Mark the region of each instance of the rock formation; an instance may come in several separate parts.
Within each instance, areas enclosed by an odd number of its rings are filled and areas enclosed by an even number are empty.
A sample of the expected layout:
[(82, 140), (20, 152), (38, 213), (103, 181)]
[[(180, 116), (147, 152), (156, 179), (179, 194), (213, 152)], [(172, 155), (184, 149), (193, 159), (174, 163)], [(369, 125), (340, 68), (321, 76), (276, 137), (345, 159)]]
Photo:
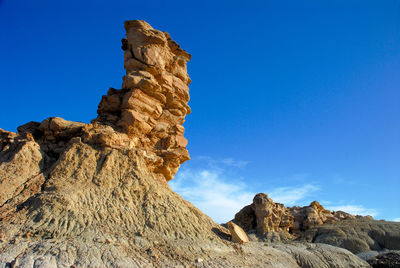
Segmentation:
[(373, 220), (367, 217), (358, 217), (353, 219), (348, 219), (312, 227), (304, 232), (301, 237), (302, 240), (318, 243), (323, 243), (344, 248), (356, 254), (371, 251), (376, 251), (380, 252), (386, 250), (400, 250), (400, 223), (394, 222)]
[(146, 157), (146, 161), (149, 171), (162, 174), (166, 180), (171, 180), (181, 164), (190, 158), (186, 149), (187, 141), (184, 137), (184, 129), (182, 125), (185, 120), (185, 116), (191, 112), (190, 108), (187, 104), (189, 100), (189, 85), (191, 81), (187, 73), (186, 63), (190, 60), (191, 56), (174, 41), (170, 37), (168, 33), (156, 30), (144, 21), (125, 21), (126, 39), (122, 39), (122, 48), (124, 52), (124, 67), (126, 71), (121, 90), (110, 89), (107, 95), (102, 98), (98, 110), (98, 117), (93, 121), (105, 125), (109, 125), (117, 131), (128, 135), (132, 146), (144, 148)]
[[(173, 178), (180, 164), (189, 159), (182, 124), (190, 109), (187, 105), (189, 99), (188, 86), (190, 80), (186, 71), (186, 63), (191, 56), (181, 49), (167, 33), (156, 30), (143, 21), (126, 21), (125, 26), (127, 35), (123, 42), (125, 74), (122, 89), (110, 89), (102, 99), (98, 109), (98, 117), (88, 124), (68, 121), (54, 116), (41, 122), (31, 122), (19, 127), (17, 133), (0, 130), (0, 267), (234, 267), (359, 267), (368, 267), (367, 263), (345, 250), (327, 245), (316, 245), (307, 243), (269, 246), (251, 241), (244, 245), (234, 244), (228, 230), (216, 223), (169, 188), (167, 181)], [(273, 218), (271, 227), (276, 225)], [(280, 228), (288, 228), (279, 223)]]
[(390, 253), (381, 254), (368, 260), (368, 263), (374, 268), (396, 268), (400, 267), (400, 253), (388, 252)]
[[(183, 137), (185, 116), (191, 112), (187, 104), (189, 100), (189, 90), (188, 86), (191, 81), (187, 73), (186, 63), (192, 56), (180, 48), (178, 44), (171, 39), (168, 33), (155, 30), (147, 23), (143, 21), (126, 21), (125, 26), (127, 36), (122, 41), (122, 47), (124, 51), (124, 66), (127, 75), (123, 77), (122, 89), (116, 89), (110, 88), (107, 95), (102, 97), (98, 110), (98, 117), (90, 124), (66, 121), (60, 118), (50, 118), (40, 123), (36, 122), (31, 122), (18, 128), (19, 134), (34, 136), (47, 154), (58, 155), (63, 152), (68, 142), (73, 138), (79, 138), (86, 143), (117, 148), (133, 148), (140, 150), (150, 172), (162, 175), (167, 181), (172, 179), (181, 164), (190, 158), (186, 148), (187, 140)], [(1, 131), (1, 141), (0, 146), (5, 146), (6, 142), (11, 142), (18, 134)]]
[(282, 204), (273, 202), (265, 193), (260, 193), (254, 196), (252, 204), (244, 207), (236, 214), (233, 221), (240, 226), (247, 232), (256, 231), (260, 237), (268, 239), (270, 233), (278, 233), (287, 239), (300, 239), (304, 241), (329, 244), (347, 249), (354, 253), (359, 253), (374, 250), (381, 250), (385, 249), (400, 250), (400, 224), (392, 222), (378, 221), (374, 220), (371, 216), (355, 216), (342, 211), (330, 211), (325, 209), (317, 201), (313, 201), (309, 206), (299, 207), (286, 207)]
[(258, 234), (262, 236), (269, 232), (284, 232), (298, 235), (302, 232), (312, 227), (321, 225), (325, 223), (330, 223), (345, 219), (353, 219), (357, 217), (341, 211), (333, 212), (326, 210), (316, 201), (312, 202), (309, 206), (301, 207), (291, 207), (289, 208), (280, 203), (276, 203), (264, 193), (260, 193), (256, 194), (251, 205), (246, 206), (237, 213), (233, 221), (245, 229), (246, 232), (256, 228)]
[(293, 226), (293, 216), (289, 212), (284, 206), (283, 204), (278, 203), (274, 203), (266, 194), (260, 193), (255, 196), (253, 200), (253, 206), (256, 222), (257, 232), (262, 235), (264, 235), (268, 232), (275, 231), (284, 231), (289, 232), (289, 227)]
[(241, 227), (230, 221), (227, 224), (228, 227), (232, 237), (232, 241), (235, 242), (239, 243), (244, 244), (249, 242), (249, 239), (247, 235)]

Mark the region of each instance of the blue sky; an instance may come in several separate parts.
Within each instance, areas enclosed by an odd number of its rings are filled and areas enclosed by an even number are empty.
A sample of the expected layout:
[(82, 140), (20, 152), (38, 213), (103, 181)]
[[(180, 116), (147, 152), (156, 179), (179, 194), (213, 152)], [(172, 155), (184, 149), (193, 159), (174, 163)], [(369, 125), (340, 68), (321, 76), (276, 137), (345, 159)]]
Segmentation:
[(364, 214), (374, 214), (377, 219), (393, 220), (400, 216), (400, 1), (389, 0), (385, 1), (244, 1), (89, 1), (0, 0), (0, 82), (2, 111), (0, 115), (0, 128), (15, 131), (17, 126), (33, 120), (40, 121), (50, 116), (59, 116), (69, 120), (88, 122), (95, 117), (98, 103), (109, 87), (120, 88), (124, 72), (120, 40), (124, 35), (123, 20), (144, 19), (157, 29), (168, 31), (175, 40), (193, 56), (188, 68), (193, 81), (190, 87), (192, 113), (185, 124), (189, 150), (192, 160), (184, 164), (170, 186), (219, 222), (229, 220), (238, 209), (251, 202), (253, 193), (263, 192), (288, 205), (302, 205), (317, 199), (326, 207)]

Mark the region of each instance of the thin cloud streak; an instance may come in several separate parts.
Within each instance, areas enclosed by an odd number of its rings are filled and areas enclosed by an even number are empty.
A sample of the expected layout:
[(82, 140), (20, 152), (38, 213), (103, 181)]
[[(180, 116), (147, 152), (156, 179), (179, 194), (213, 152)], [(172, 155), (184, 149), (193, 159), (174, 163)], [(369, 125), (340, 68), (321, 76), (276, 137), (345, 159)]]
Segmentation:
[(213, 170), (196, 170), (186, 169), (178, 174), (177, 178), (170, 182), (171, 188), (183, 197), (191, 202), (217, 222), (220, 223), (226, 222), (233, 218), (235, 214), (245, 205), (251, 203), (254, 193), (247, 191), (244, 183), (238, 180), (232, 181), (229, 183), (223, 180), (219, 171)]
[(206, 161), (208, 165), (216, 169), (223, 168), (220, 166), (226, 166), (239, 168), (243, 168), (247, 166), (250, 162), (248, 161), (236, 160), (232, 158), (216, 159), (214, 159), (208, 156), (200, 156), (196, 158), (198, 159), (196, 160), (201, 160)]
[(308, 184), (298, 187), (282, 187), (274, 189), (268, 193), (269, 197), (273, 199), (276, 202), (282, 203), (286, 206), (300, 205), (298, 203), (298, 202), (303, 200), (308, 197), (313, 193), (321, 189), (317, 186), (309, 184)]
[(369, 215), (373, 217), (377, 216), (378, 214), (377, 210), (373, 209), (366, 208), (360, 205), (342, 205), (340, 206), (328, 206), (327, 209), (334, 211), (343, 211), (352, 214), (357, 215), (361, 215), (365, 216)]
[[(313, 196), (321, 190), (320, 186), (309, 183), (302, 184), (298, 184), (288, 187), (266, 188), (255, 191), (246, 184), (242, 178), (235, 178), (235, 168), (242, 168), (249, 163), (246, 161), (239, 161), (229, 158), (218, 160), (203, 156), (204, 157), (197, 157), (195, 161), (201, 160), (197, 163), (199, 168), (193, 168), (183, 167), (177, 174), (174, 180), (169, 182), (170, 187), (184, 198), (191, 202), (215, 221), (219, 223), (224, 223), (234, 218), (235, 213), (245, 206), (251, 204), (254, 195), (260, 192), (266, 193), (276, 202), (282, 203), (286, 206), (303, 205), (307, 205), (314, 200)], [(339, 210), (358, 215), (370, 215), (374, 217), (379, 213), (374, 209), (366, 208), (360, 205), (341, 205), (337, 205), (337, 202), (331, 202), (327, 199), (324, 203), (327, 209), (337, 211)]]
[[(175, 179), (168, 183), (173, 190), (192, 203), (220, 224), (231, 220), (238, 211), (246, 205), (251, 204), (254, 196), (257, 192), (250, 190), (242, 180), (238, 179), (225, 178), (223, 169), (198, 169), (196, 170), (187, 168), (178, 172)], [(303, 200), (319, 188), (308, 183), (307, 185), (292, 187), (284, 187), (273, 189), (269, 191), (271, 197), (277, 202), (281, 202), (287, 205), (292, 205)]]

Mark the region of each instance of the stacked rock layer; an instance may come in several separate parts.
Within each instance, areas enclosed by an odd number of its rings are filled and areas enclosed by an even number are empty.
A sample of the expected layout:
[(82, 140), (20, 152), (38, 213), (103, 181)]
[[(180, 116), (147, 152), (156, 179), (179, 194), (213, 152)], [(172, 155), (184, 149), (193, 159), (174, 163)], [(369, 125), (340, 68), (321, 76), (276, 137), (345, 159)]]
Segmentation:
[(354, 219), (362, 216), (355, 216), (342, 211), (333, 212), (325, 209), (316, 201), (313, 201), (309, 206), (301, 207), (286, 207), (280, 203), (276, 203), (264, 193), (258, 193), (253, 199), (253, 203), (241, 209), (235, 216), (233, 221), (243, 228), (247, 232), (254, 229), (259, 234), (263, 236), (270, 232), (280, 232), (293, 234), (298, 236), (304, 231), (313, 227), (322, 225), (326, 223), (332, 223), (347, 219)]
[(182, 125), (185, 120), (185, 116), (191, 112), (190, 108), (187, 104), (189, 100), (189, 90), (188, 86), (191, 81), (187, 73), (186, 63), (190, 60), (191, 56), (174, 41), (170, 37), (168, 33), (156, 30), (144, 21), (127, 21), (125, 25), (126, 33), (126, 39), (122, 39), (122, 48), (124, 52), (124, 67), (126, 71), (121, 90), (110, 89), (107, 95), (103, 97), (98, 109), (98, 118), (93, 121), (112, 126), (116, 130), (128, 135), (133, 142), (133, 146), (145, 148), (147, 163), (150, 171), (162, 174), (166, 180), (171, 180), (181, 164), (190, 158), (186, 148), (187, 142), (183, 135), (184, 129)]

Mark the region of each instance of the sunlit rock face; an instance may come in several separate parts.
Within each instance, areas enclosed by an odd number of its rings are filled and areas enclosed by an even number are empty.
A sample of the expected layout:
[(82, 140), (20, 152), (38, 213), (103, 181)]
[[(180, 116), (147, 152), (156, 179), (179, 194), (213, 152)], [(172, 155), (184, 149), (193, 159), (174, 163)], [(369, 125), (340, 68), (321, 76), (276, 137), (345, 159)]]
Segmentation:
[(274, 203), (266, 194), (260, 193), (255, 196), (253, 200), (253, 207), (255, 212), (256, 218), (257, 228), (257, 232), (264, 235), (268, 232), (275, 231), (289, 231), (289, 227), (293, 225), (293, 217), (284, 205), (279, 203)]
[(241, 226), (245, 231), (256, 230), (259, 235), (264, 236), (268, 233), (273, 232), (289, 233), (299, 237), (305, 230), (327, 223), (333, 223), (341, 220), (350, 219), (355, 219), (356, 216), (340, 211), (334, 212), (325, 209), (317, 201), (313, 201), (309, 206), (299, 207), (286, 207), (280, 203), (276, 203), (264, 193), (255, 194), (252, 204), (244, 207), (235, 215), (234, 222)]
[(183, 135), (185, 130), (182, 125), (185, 120), (185, 116), (191, 112), (190, 108), (187, 104), (189, 100), (189, 90), (188, 86), (191, 81), (187, 73), (186, 63), (192, 58), (186, 51), (182, 50), (178, 44), (170, 38), (168, 33), (156, 30), (144, 21), (125, 21), (126, 39), (122, 39), (122, 48), (124, 52), (124, 67), (127, 73), (123, 78), (122, 90), (110, 89), (107, 95), (102, 98), (98, 108), (98, 117), (93, 121), (108, 125), (120, 132), (127, 134), (135, 147), (140, 147), (144, 149), (148, 167), (150, 171), (162, 174), (167, 181), (172, 179), (181, 164), (190, 158), (186, 148), (187, 142)]

